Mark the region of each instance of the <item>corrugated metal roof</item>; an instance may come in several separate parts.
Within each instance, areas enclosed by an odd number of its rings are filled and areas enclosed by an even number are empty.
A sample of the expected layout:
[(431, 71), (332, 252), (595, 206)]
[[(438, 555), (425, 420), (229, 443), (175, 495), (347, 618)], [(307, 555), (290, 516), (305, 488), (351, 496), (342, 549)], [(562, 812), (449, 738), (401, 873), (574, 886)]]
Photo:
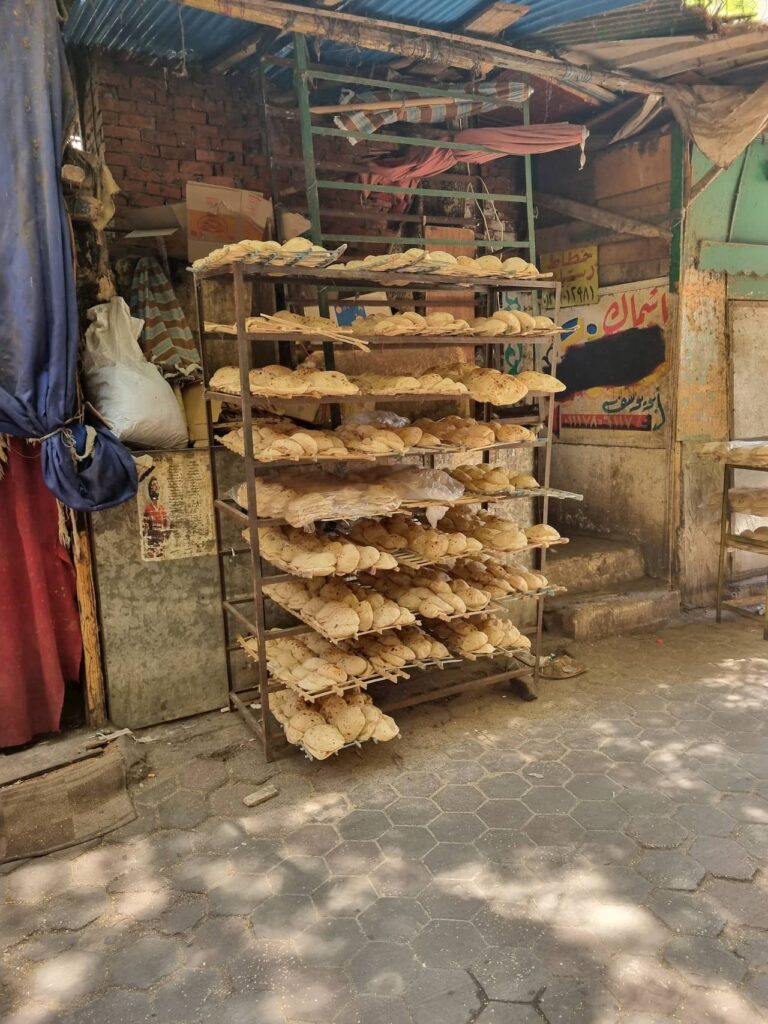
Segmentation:
[(256, 26), (249, 26), (240, 20), (225, 17), (177, 4), (170, 0), (74, 0), (64, 30), (64, 38), (67, 45), (118, 51), (130, 56), (139, 55), (166, 61), (177, 60), (184, 51), (189, 61), (205, 61), (256, 30)]
[[(184, 51), (189, 60), (204, 61), (258, 30), (256, 26), (178, 4), (172, 0), (74, 0), (63, 34), (68, 44), (146, 56), (160, 60), (175, 60)], [(527, 0), (531, 10), (506, 34), (509, 38), (544, 34), (551, 37), (569, 36), (570, 27), (590, 25), (602, 29), (612, 12), (638, 11), (636, 0), (580, 0), (578, 6), (579, 22), (572, 22), (575, 5), (571, 0)], [(485, 0), (423, 0), (417, 5), (411, 0), (347, 0), (343, 7), (346, 12), (438, 29), (458, 28), (485, 5)], [(338, 48), (345, 62), (360, 65), (383, 59), (369, 51)], [(651, 0), (641, 6), (645, 18), (649, 10), (663, 6), (665, 15), (679, 14), (682, 0)]]

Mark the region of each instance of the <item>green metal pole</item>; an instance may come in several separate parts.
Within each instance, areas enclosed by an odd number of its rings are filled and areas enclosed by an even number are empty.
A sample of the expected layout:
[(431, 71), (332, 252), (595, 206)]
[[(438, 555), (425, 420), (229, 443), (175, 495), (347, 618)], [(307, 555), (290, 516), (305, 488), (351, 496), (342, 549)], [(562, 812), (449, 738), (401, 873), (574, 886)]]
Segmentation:
[[(535, 264), (536, 260), (534, 204), (533, 199), (532, 166), (532, 160), (530, 155), (524, 156), (527, 229), (529, 244), (529, 261)], [(526, 100), (523, 106), (523, 122), (525, 126), (530, 126), (531, 122), (529, 101)]]
[(679, 124), (674, 121), (671, 136), (671, 172), (670, 195), (670, 214), (672, 221), (672, 237), (670, 245), (669, 281), (670, 291), (674, 292), (678, 290), (682, 266), (684, 238), (684, 213), (686, 162), (686, 144), (683, 132)]

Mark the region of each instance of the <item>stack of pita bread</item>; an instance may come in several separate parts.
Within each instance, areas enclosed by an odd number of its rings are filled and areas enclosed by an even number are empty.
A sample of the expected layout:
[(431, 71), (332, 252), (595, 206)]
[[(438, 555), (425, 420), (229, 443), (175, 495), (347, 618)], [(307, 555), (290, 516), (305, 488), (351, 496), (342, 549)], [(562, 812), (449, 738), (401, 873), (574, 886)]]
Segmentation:
[[(374, 632), (413, 624), (417, 620), (411, 611), (373, 589), (364, 587), (359, 584), (337, 580), (327, 582), (322, 579), (298, 579), (264, 586), (264, 593), (271, 599), (304, 621), (323, 636), (333, 641), (356, 637), (359, 633)], [(378, 576), (365, 578), (378, 581)]]
[(350, 743), (360, 743), (370, 739), (376, 742), (384, 742), (394, 739), (399, 733), (399, 728), (391, 717), (382, 713), (367, 694), (359, 691), (351, 691), (342, 695), (336, 694), (322, 699), (314, 706), (307, 705), (298, 694), (285, 689), (270, 696), (270, 709), (283, 728), (287, 739), (290, 743), (301, 746), (309, 756), (322, 761)]

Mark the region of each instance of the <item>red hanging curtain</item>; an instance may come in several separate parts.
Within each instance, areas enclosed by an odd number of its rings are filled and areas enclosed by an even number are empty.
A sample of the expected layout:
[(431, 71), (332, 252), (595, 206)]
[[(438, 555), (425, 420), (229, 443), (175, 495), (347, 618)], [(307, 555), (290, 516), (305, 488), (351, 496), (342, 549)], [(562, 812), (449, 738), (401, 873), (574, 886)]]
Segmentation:
[(56, 501), (43, 482), (39, 446), (11, 438), (0, 490), (0, 748), (22, 745), (41, 734), (58, 731), (66, 681), (79, 678), (82, 649), (74, 569), (67, 552), (60, 542)]

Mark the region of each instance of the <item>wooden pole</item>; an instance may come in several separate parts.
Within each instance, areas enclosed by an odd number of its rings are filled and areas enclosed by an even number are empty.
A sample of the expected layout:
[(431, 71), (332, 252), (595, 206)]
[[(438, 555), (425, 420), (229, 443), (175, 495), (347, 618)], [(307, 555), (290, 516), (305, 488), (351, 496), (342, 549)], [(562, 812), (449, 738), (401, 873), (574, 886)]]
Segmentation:
[(85, 682), (85, 703), (86, 721), (89, 727), (100, 728), (107, 724), (106, 700), (101, 655), (100, 635), (93, 572), (92, 552), (88, 530), (78, 524), (76, 541), (74, 545), (74, 562), (76, 574), (76, 587), (83, 647)]
[(319, 11), (278, 0), (180, 0), (184, 5), (226, 16), (350, 45), (434, 62), (443, 65), (470, 69), (479, 74), (495, 68), (505, 68), (557, 81), (581, 90), (604, 102), (613, 101), (613, 92), (663, 93), (665, 85), (614, 72), (576, 66), (539, 53), (535, 54), (503, 44), (426, 28), (400, 24), (329, 10)]
[(572, 218), (608, 228), (619, 234), (635, 235), (648, 238), (671, 239), (672, 233), (669, 228), (650, 224), (587, 204), (538, 192), (534, 195), (536, 204), (546, 209), (561, 213)]

